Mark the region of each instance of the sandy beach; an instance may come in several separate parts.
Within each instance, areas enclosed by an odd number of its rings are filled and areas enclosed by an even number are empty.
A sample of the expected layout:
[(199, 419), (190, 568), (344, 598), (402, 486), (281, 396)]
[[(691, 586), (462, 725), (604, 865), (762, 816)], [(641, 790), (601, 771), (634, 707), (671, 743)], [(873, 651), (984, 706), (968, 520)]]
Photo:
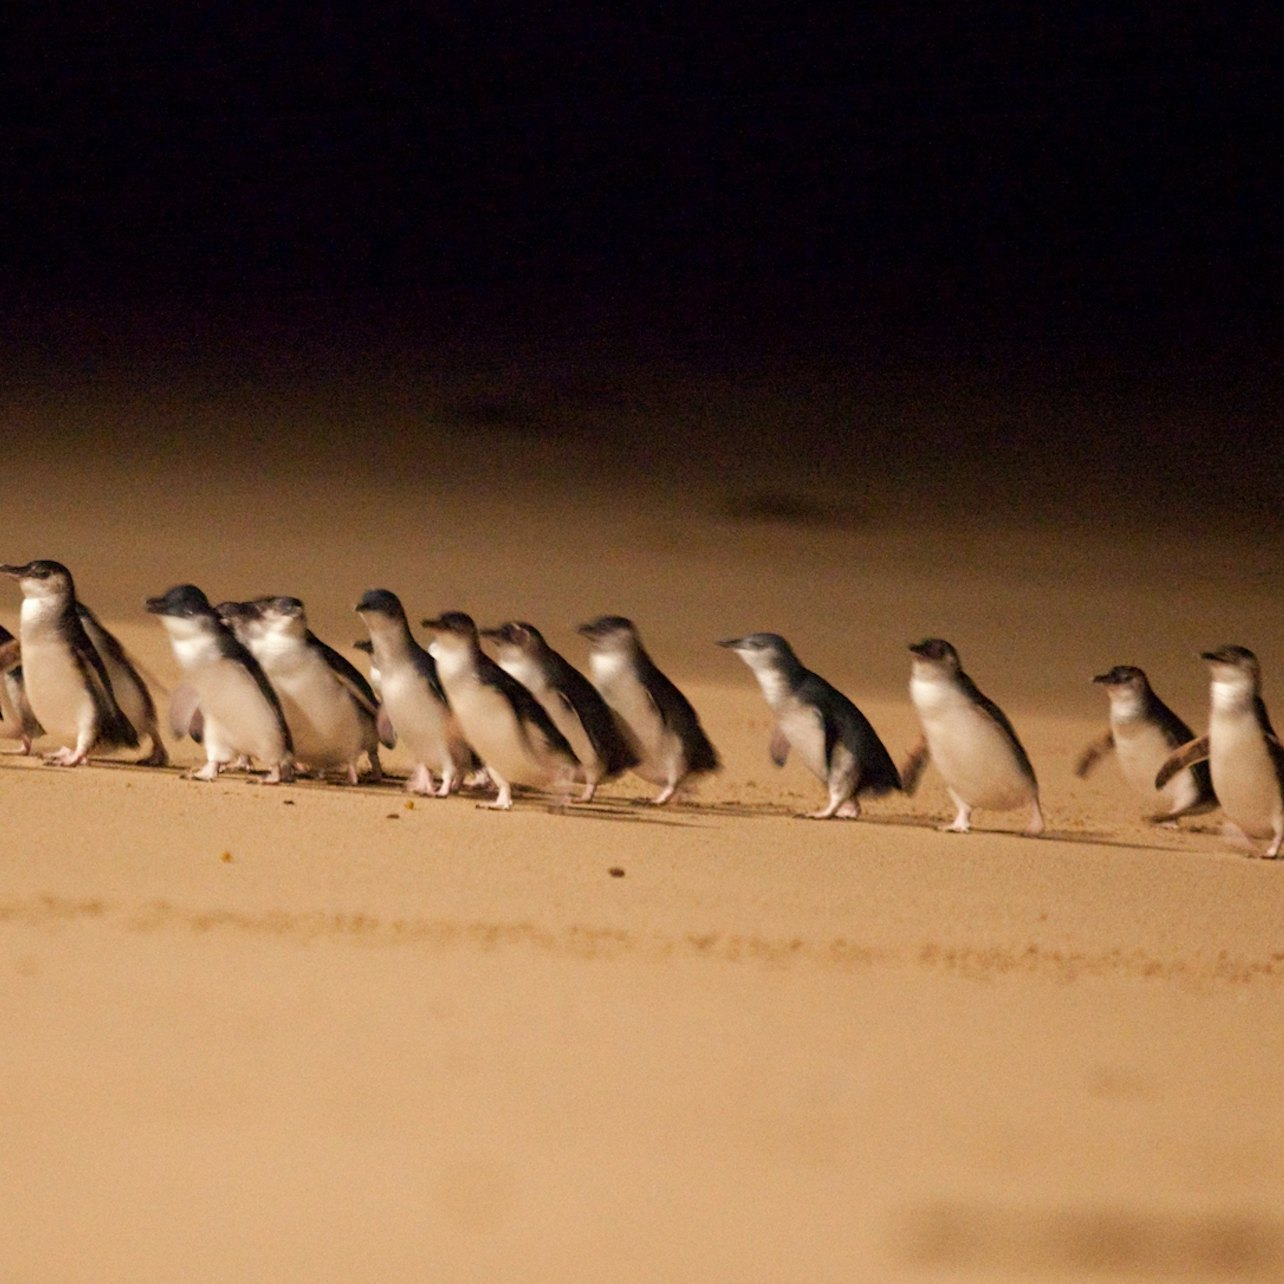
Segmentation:
[[(459, 607), (486, 623), (527, 617), (578, 665), (577, 623), (607, 610), (635, 618), (655, 659), (689, 694), (726, 766), (683, 805), (655, 810), (636, 776), (612, 783), (587, 807), (526, 795), (508, 815), (377, 787), (183, 780), (198, 747), (171, 741), (171, 770), (104, 763), (63, 771), (11, 753), (0, 759), (0, 1113), (0, 1278), (16, 1280), (1258, 1280), (1284, 1278), (1284, 1109), (1276, 1092), (1284, 1050), (1284, 871), (1234, 850), (1217, 814), (1151, 827), (1111, 761), (1078, 781), (1073, 759), (1107, 724), (1095, 672), (1132, 662), (1198, 731), (1206, 720), (1205, 647), (1238, 641), (1261, 656), (1268, 704), (1284, 686), (1277, 465), (1219, 492), (1176, 412), (1157, 425), (1129, 406), (1104, 416), (1052, 387), (1024, 399), (975, 379), (925, 385), (887, 368), (862, 383), (803, 368), (733, 378), (654, 358), (643, 368), (509, 351), (356, 369), (299, 359), (192, 375), (28, 372), (6, 388), (6, 503), (0, 519), (0, 561), (53, 557), (72, 567), (80, 593), (167, 691), (178, 679), (166, 637), (142, 601), (186, 580), (221, 598), (283, 592), (304, 598), (315, 631), (358, 662), (356, 600), (370, 586), (394, 589), (414, 619)], [(938, 833), (952, 809), (931, 768), (918, 794), (870, 801), (861, 821), (803, 822), (823, 791), (801, 764), (768, 761), (772, 719), (748, 670), (715, 639), (771, 628), (863, 709), (899, 761), (919, 733), (906, 690), (909, 642), (940, 634), (1017, 726), (1038, 773), (1049, 833), (1024, 839), (1021, 814), (978, 813), (972, 835)], [(17, 631), (18, 590), (3, 582), (0, 622)], [(1041, 419), (1061, 448), (1021, 453)], [(1189, 446), (1144, 468), (1157, 434)]]

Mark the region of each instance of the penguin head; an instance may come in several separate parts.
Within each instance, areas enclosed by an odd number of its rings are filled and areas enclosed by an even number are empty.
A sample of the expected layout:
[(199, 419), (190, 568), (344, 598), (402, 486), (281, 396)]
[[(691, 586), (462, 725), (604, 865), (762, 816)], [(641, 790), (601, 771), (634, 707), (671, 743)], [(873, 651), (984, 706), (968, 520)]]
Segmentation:
[(1116, 665), (1106, 672), (1096, 675), (1092, 680), (1094, 684), (1100, 684), (1110, 688), (1125, 688), (1140, 691), (1148, 685), (1145, 672), (1136, 666), (1126, 665)]
[(307, 625), (306, 611), (303, 602), (298, 598), (286, 596), (275, 596), (256, 599), (252, 604), (256, 609), (258, 616), (267, 632), (293, 635), (306, 633)]
[(74, 586), (71, 574), (62, 563), (46, 559), (37, 559), (22, 565), (0, 565), (0, 573), (16, 580), (25, 597), (37, 599), (50, 599), (74, 597)]
[(149, 613), (168, 618), (187, 619), (203, 618), (217, 621), (218, 617), (203, 591), (193, 584), (181, 584), (171, 588), (163, 595), (146, 599), (146, 609)]
[(1093, 682), (1105, 686), (1113, 717), (1124, 720), (1134, 719), (1143, 716), (1152, 699), (1146, 675), (1142, 669), (1129, 665), (1117, 665), (1093, 678)]
[(227, 630), (202, 590), (191, 584), (174, 586), (163, 595), (147, 599), (146, 610), (160, 618), (173, 641), (184, 641), (211, 634), (226, 636)]
[(251, 601), (230, 601), (222, 601), (213, 608), (221, 623), (243, 644), (247, 645), (261, 635), (262, 631), (261, 617), (257, 602)]
[(435, 618), (426, 618), (421, 621), (422, 626), (439, 635), (451, 635), (466, 638), (474, 638), (477, 634), (477, 627), (472, 617), (463, 612), (455, 611), (448, 611)]
[(404, 609), (400, 600), (394, 592), (380, 588), (365, 591), (354, 608), (357, 613), (363, 615), (385, 616), (394, 619), (404, 619)]
[(1209, 664), (1213, 684), (1231, 689), (1257, 690), (1260, 684), (1260, 664), (1254, 652), (1240, 645), (1225, 645), (1213, 650), (1202, 652), (1200, 657)]
[(478, 632), (474, 619), (463, 612), (449, 611), (437, 617), (423, 619), (420, 624), (434, 635), (428, 647), (430, 655), (440, 661), (446, 657), (455, 657), (462, 663), (466, 663), (468, 654), (479, 651)]
[(502, 651), (514, 651), (525, 653), (537, 650), (543, 642), (542, 634), (533, 625), (520, 621), (509, 621), (499, 626), (481, 629), (480, 636), (493, 640)]
[(757, 632), (737, 638), (721, 640), (716, 645), (736, 652), (752, 670), (761, 671), (790, 667), (798, 662), (789, 643), (779, 635), (767, 632)]
[(909, 649), (915, 657), (915, 667), (923, 667), (952, 675), (959, 673), (961, 666), (957, 651), (949, 642), (939, 638), (929, 638), (917, 643), (909, 645)]
[(603, 615), (578, 627), (577, 632), (586, 638), (594, 648), (603, 650), (626, 651), (635, 649), (639, 643), (636, 627), (630, 619), (616, 615)]

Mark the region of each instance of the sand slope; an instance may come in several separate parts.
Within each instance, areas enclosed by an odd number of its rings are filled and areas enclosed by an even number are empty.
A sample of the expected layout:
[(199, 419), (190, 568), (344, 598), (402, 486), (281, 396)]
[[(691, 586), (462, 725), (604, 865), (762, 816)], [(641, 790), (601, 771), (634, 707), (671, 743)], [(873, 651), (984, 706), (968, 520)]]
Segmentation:
[[(1090, 675), (1118, 661), (1146, 665), (1163, 695), (1198, 727), (1206, 694), (1198, 648), (1234, 640), (1258, 649), (1270, 684), (1284, 677), (1274, 544), (1223, 525), (1128, 530), (1126, 524), (931, 515), (878, 497), (849, 512), (818, 479), (790, 478), (791, 511), (769, 466), (747, 480), (699, 469), (680, 497), (614, 450), (609, 477), (556, 437), (417, 429), (412, 449), (374, 424), (358, 459), (303, 433), (299, 406), (280, 437), (308, 460), (272, 445), (271, 414), (215, 425), (193, 397), (70, 407), (21, 397), (13, 486), (55, 485), (56, 501), (0, 519), (4, 558), (62, 557), (87, 598), (165, 685), (176, 678), (163, 635), (140, 601), (186, 578), (221, 596), (290, 591), (307, 600), (316, 630), (339, 647), (362, 633), (351, 606), (367, 586), (395, 588), (415, 617), (458, 606), (487, 621), (526, 616), (578, 661), (574, 623), (606, 609), (634, 615), (662, 666), (687, 688), (728, 765), (683, 808), (650, 810), (641, 781), (620, 781), (585, 809), (529, 798), (501, 816), (462, 800), (408, 802), (396, 788), (203, 784), (115, 764), (64, 772), (9, 756), (0, 761), (0, 1112), (0, 1277), (7, 1279), (1024, 1280), (1275, 1279), (1284, 1275), (1284, 1112), (1276, 1086), (1284, 1050), (1284, 871), (1230, 850), (1211, 815), (1172, 831), (1146, 827), (1110, 763), (1081, 783), (1069, 764), (1106, 718)], [(899, 758), (915, 737), (905, 644), (931, 632), (952, 638), (977, 681), (1013, 718), (1039, 771), (1051, 835), (1035, 842), (1014, 835), (1023, 817), (980, 814), (968, 838), (935, 832), (950, 807), (933, 773), (916, 797), (876, 800), (860, 823), (798, 821), (821, 790), (797, 762), (778, 772), (766, 758), (771, 721), (747, 670), (712, 641), (757, 627), (787, 632), (804, 659), (856, 698)], [(105, 450), (93, 476), (23, 445), (65, 412), (117, 444), (142, 420), (153, 449), (140, 459)], [(263, 467), (190, 468), (184, 439), (226, 466), (215, 437), (244, 446), (255, 423)], [(16, 628), (17, 595), (0, 594), (0, 620)]]

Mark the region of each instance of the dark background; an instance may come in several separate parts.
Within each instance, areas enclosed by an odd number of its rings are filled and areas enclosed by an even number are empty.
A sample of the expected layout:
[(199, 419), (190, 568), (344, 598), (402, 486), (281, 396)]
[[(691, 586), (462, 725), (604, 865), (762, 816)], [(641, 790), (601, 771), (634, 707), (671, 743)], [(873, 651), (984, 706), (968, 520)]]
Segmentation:
[[(217, 368), (228, 352), (439, 352), (454, 342), (496, 349), (532, 334), (572, 345), (592, 337), (622, 353), (670, 355), (709, 369), (762, 371), (802, 356), (834, 369), (984, 370), (990, 384), (1072, 390), (1092, 406), (1162, 404), (1161, 424), (1125, 415), (1125, 438), (1178, 436), (1199, 469), (1228, 433), (1254, 438), (1276, 432), (1278, 20), (1270, 6), (933, 6), (910, 15), (842, 6), (522, 6), (479, 1), (456, 5), (224, 5), (22, 6), (7, 12), (3, 267), (4, 347), (10, 380), (33, 370)], [(1121, 432), (1119, 415), (1103, 416), (1101, 446)], [(1064, 448), (1054, 432), (1036, 450)]]

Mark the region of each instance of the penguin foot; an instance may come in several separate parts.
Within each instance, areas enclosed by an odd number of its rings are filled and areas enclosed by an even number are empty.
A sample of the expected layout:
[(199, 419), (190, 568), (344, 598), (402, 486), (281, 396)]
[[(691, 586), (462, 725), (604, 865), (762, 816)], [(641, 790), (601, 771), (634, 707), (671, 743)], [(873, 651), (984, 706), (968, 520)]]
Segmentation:
[(214, 781), (221, 769), (221, 764), (214, 761), (207, 761), (204, 767), (197, 770), (186, 772), (182, 778), (201, 781)]
[(848, 799), (836, 804), (832, 802), (824, 808), (818, 811), (798, 813), (799, 818), (823, 820), (832, 818), (847, 819), (856, 819), (860, 817), (861, 811), (859, 804), (853, 799)]
[(957, 819), (949, 825), (938, 826), (938, 832), (949, 833), (967, 834), (970, 833), (970, 821)]
[(167, 751), (158, 736), (151, 734), (151, 748), (149, 753), (136, 761), (136, 765), (152, 767), (163, 767), (169, 765), (169, 759)]
[(425, 764), (419, 762), (412, 770), (405, 783), (404, 788), (406, 792), (423, 796), (434, 796), (434, 786), (432, 776)]
[(1037, 799), (1032, 806), (1030, 819), (1026, 827), (1023, 831), (1024, 836), (1037, 837), (1045, 831), (1045, 823)]
[(511, 785), (507, 782), (495, 778), (498, 786), (498, 792), (494, 801), (476, 804), (481, 809), (506, 811), (511, 809), (513, 804)]
[(84, 764), (87, 760), (87, 753), (64, 746), (54, 753), (45, 755), (43, 759), (44, 763), (48, 765), (68, 767), (72, 767)]

